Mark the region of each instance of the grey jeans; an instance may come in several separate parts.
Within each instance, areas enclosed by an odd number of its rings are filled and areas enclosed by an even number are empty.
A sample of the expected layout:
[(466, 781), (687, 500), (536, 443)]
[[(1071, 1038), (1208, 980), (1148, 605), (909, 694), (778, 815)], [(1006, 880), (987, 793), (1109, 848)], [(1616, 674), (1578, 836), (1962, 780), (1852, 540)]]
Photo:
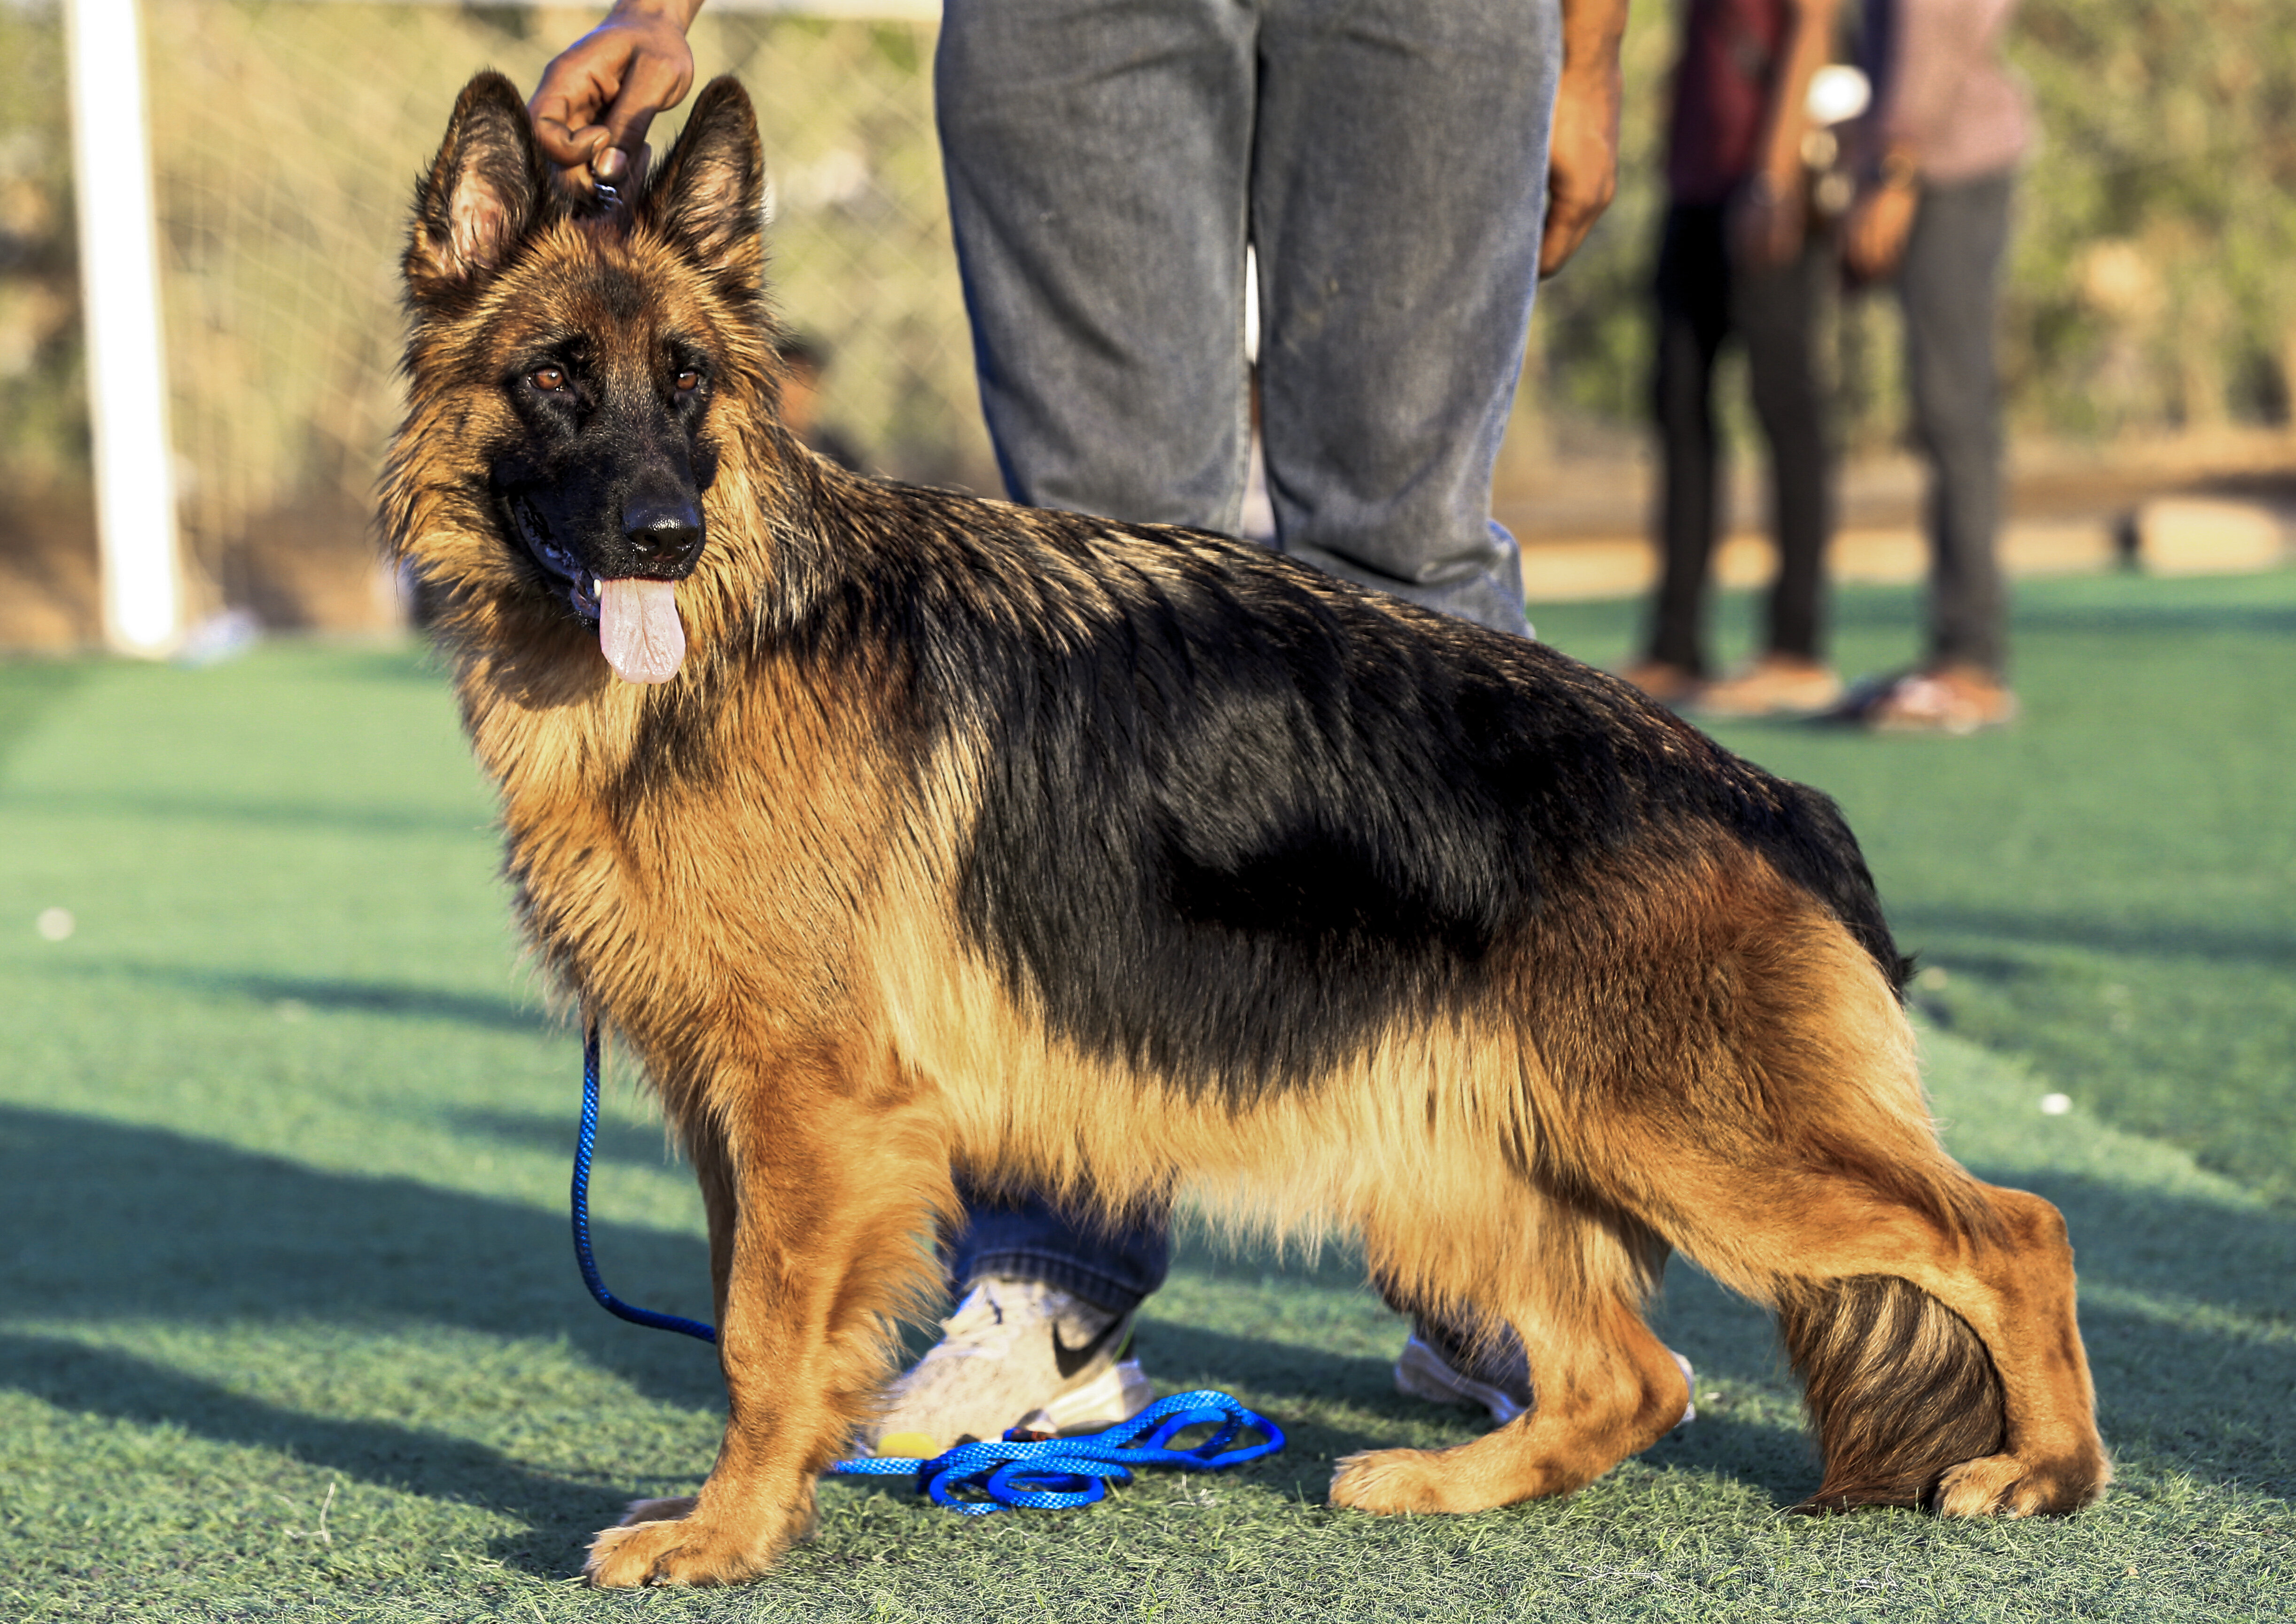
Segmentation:
[(1010, 495), (1035, 504), (1234, 531), (1243, 496), (1249, 442), (1243, 283), (1247, 241), (1260, 267), (1262, 430), (1279, 549), (1336, 574), (1510, 631), (1525, 630), (1515, 543), (1489, 516), (1490, 478), (1518, 373), (1537, 278), (1548, 135), (1560, 57), (1558, 0), (947, 0), (937, 62), (938, 115), (954, 226), (986, 417)]
[[(1527, 634), (1517, 546), (1489, 513), (1490, 481), (1524, 348), (1543, 222), (1547, 142), (1560, 58), (1559, 0), (946, 0), (936, 70), (938, 122), (983, 406), (1009, 495), (1033, 504), (1233, 532), (1244, 498), (1250, 442), (1243, 283), (1247, 242), (1259, 258), (1262, 438), (1280, 549), (1334, 574), (1504, 630)], [(994, 1202), (968, 1195), (972, 1222), (949, 1247), (955, 1284), (988, 1274), (1038, 1279), (1126, 1312), (1164, 1280), (1169, 1245), (1163, 1224), (1091, 1225), (1021, 1193)]]
[(2006, 661), (2006, 595), (1997, 555), (2004, 436), (1995, 332), (2000, 267), (2009, 233), (2013, 176), (2007, 172), (1923, 190), (1899, 272), (1914, 436), (1931, 467), (1926, 521), (1931, 557), (1929, 660), (1932, 665), (1966, 664), (2000, 675)]

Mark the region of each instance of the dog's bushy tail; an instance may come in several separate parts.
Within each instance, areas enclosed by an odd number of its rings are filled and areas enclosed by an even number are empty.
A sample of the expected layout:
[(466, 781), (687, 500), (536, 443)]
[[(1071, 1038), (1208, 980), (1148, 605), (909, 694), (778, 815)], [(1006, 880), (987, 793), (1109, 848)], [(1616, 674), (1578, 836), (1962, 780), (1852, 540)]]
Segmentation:
[(1784, 1294), (1777, 1309), (1781, 1332), (1818, 1432), (1825, 1464), (1822, 1487), (1793, 1510), (1816, 1515), (1875, 1506), (1920, 1507), (1929, 1502), (1944, 1472), (1959, 1463), (1999, 1453), (2006, 1447), (2003, 1385), (1984, 1345), (1966, 1322), (1930, 1294), (1895, 1276), (1863, 1275), (1799, 1286)]

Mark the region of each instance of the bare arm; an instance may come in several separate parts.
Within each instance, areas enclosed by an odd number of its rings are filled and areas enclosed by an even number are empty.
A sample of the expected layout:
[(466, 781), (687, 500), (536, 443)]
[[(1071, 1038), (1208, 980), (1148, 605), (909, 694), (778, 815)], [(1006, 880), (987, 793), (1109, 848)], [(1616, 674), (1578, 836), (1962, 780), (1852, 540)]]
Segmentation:
[(1807, 104), (1810, 80), (1830, 54), (1838, 0), (1792, 0), (1788, 8), (1781, 62), (1771, 86), (1759, 146), (1759, 163), (1738, 206), (1734, 224), (1734, 248), (1741, 262), (1754, 266), (1782, 266), (1800, 254), (1805, 228), (1801, 149), (1808, 128)]
[(1918, 207), (1925, 163), (1973, 72), (1992, 58), (2013, 6), (2013, 0), (1930, 0), (1897, 8), (1898, 35), (1890, 53), (1891, 82), (1882, 86), (1873, 120), (1879, 136), (1874, 170), (1844, 226), (1843, 258), (1852, 275), (1864, 281), (1890, 275), (1901, 259)]
[(1888, 148), (1877, 174), (1866, 183), (1843, 224), (1842, 258), (1852, 276), (1860, 282), (1877, 281), (1891, 275), (1901, 258), (1920, 201), (1919, 163), (1910, 149), (1894, 142)]
[(1563, 58), (1550, 136), (1547, 208), (1540, 255), (1540, 275), (1554, 275), (1578, 247), (1616, 193), (1622, 90), (1619, 54), (1628, 13), (1628, 0), (1562, 0)]
[(619, 0), (605, 21), (549, 63), (528, 106), (543, 152), (570, 176), (586, 170), (601, 182), (619, 183), (643, 166), (647, 130), (654, 115), (679, 103), (691, 86), (694, 67), (685, 35), (702, 0)]

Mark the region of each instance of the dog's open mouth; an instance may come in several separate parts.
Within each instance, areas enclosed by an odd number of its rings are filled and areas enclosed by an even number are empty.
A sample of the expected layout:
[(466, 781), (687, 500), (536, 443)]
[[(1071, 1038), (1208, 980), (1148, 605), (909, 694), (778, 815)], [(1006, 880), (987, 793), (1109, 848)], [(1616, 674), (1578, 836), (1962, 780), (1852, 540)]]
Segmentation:
[(579, 617), (598, 626), (602, 652), (615, 673), (627, 682), (650, 684), (668, 681), (678, 672), (685, 652), (684, 628), (676, 605), (676, 582), (637, 577), (603, 580), (589, 574), (572, 552), (552, 540), (541, 518), (524, 502), (510, 502), (520, 539)]
[(598, 584), (571, 551), (551, 539), (545, 521), (529, 503), (512, 496), (507, 503), (520, 539), (530, 555), (556, 586), (576, 614), (587, 620), (597, 621), (601, 614)]

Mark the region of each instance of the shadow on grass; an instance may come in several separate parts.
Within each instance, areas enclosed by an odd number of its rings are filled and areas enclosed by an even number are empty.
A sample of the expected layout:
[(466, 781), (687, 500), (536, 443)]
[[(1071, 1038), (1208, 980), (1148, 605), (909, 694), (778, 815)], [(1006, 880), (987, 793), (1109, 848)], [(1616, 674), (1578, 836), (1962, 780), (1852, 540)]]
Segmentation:
[[(604, 1316), (581, 1291), (565, 1215), (408, 1180), (330, 1173), (168, 1132), (17, 1106), (0, 1106), (0, 1301), (45, 1319), (175, 1318), (187, 1323), (321, 1320), (391, 1326), (426, 1322), (504, 1338), (563, 1337), (593, 1365), (668, 1405), (715, 1409), (721, 1397), (714, 1355), (686, 1339), (644, 1333)], [(707, 1317), (709, 1308), (705, 1245), (697, 1236), (599, 1221), (593, 1229), (603, 1270), (665, 1310)]]
[[(424, 1322), (506, 1339), (562, 1338), (586, 1361), (660, 1404), (714, 1414), (723, 1402), (714, 1352), (686, 1339), (644, 1332), (606, 1316), (582, 1292), (564, 1216), (406, 1180), (331, 1174), (184, 1136), (82, 1117), (0, 1106), (0, 1301), (45, 1321), (171, 1318), (186, 1324), (321, 1321), (393, 1330)], [(553, 1579), (570, 1571), (570, 1549), (614, 1516), (631, 1485), (573, 1482), (525, 1467), (479, 1442), (384, 1419), (348, 1420), (274, 1407), (117, 1350), (22, 1333), (0, 1334), (0, 1382), (79, 1413), (169, 1426), (224, 1443), (274, 1448), (357, 1480), (500, 1510), (533, 1524), (533, 1533), (497, 1542), (503, 1560)], [(698, 1238), (627, 1225), (594, 1223), (594, 1240), (606, 1275), (667, 1311), (709, 1316), (706, 1248)]]
[[(1142, 1361), (1159, 1383), (1177, 1389), (1198, 1386), (1253, 1393), (1286, 1435), (1286, 1448), (1237, 1474), (1287, 1497), (1319, 1504), (1327, 1491), (1333, 1464), (1339, 1457), (1363, 1448), (1426, 1445), (1431, 1423), (1440, 1413), (1395, 1393), (1386, 1362), (1164, 1321), (1144, 1322), (1136, 1341)], [(1379, 1416), (1382, 1424), (1372, 1430), (1327, 1424), (1303, 1407), (1333, 1401)]]
[[(60, 972), (90, 978), (116, 976), (209, 998), (229, 998), (266, 1006), (294, 1002), (316, 1010), (447, 1021), (489, 1029), (544, 1034), (559, 1023), (532, 1003), (513, 997), (373, 980), (232, 973), (178, 966), (106, 960), (71, 965)], [(578, 1076), (579, 1052), (570, 1029), (566, 1035), (573, 1059), (569, 1062)]]
[(493, 826), (490, 808), (463, 812), (411, 806), (396, 808), (371, 802), (334, 805), (247, 800), (193, 794), (159, 794), (123, 790), (73, 792), (43, 789), (33, 805), (43, 816), (78, 819), (134, 819), (171, 824), (227, 823), (270, 830), (352, 833), (366, 835), (446, 835), (461, 839), (487, 834)]
[[(633, 1330), (600, 1314), (578, 1290), (562, 1216), (406, 1180), (327, 1173), (171, 1133), (23, 1107), (0, 1107), (0, 1300), (45, 1321), (166, 1317), (189, 1323), (324, 1320), (396, 1329), (423, 1322), (502, 1338), (562, 1337), (594, 1366), (670, 1406), (713, 1411), (721, 1399), (714, 1357), (695, 1343)], [(2085, 1317), (2108, 1437), (2204, 1480), (2284, 1495), (2296, 1479), (2285, 1396), (2296, 1388), (2296, 1344), (2195, 1317), (2191, 1303), (2284, 1325), (2296, 1227), (2284, 1219), (2073, 1177), (2011, 1176), (2063, 1205), (2075, 1226), (2086, 1281), (2161, 1296), (2159, 1308), (2091, 1301)], [(553, 1574), (620, 1492), (537, 1472), (489, 1448), (421, 1426), (310, 1415), (250, 1399), (133, 1356), (53, 1334), (0, 1335), (0, 1382), (72, 1410), (286, 1451), (360, 1480), (504, 1510), (535, 1527), (499, 1546), (505, 1561)], [(1248, 1387), (1294, 1435), (1294, 1449), (1267, 1466), (1260, 1480), (1316, 1501), (1336, 1456), (1361, 1448), (1434, 1442), (1441, 1416), (1392, 1392), (1388, 1362), (1158, 1320), (1143, 1330), (1144, 1349), (1160, 1380)], [(1673, 1279), (1660, 1330), (1701, 1364), (1702, 1389), (1776, 1379), (1767, 1317), (1685, 1270)], [(1651, 1463), (1747, 1480), (1782, 1505), (1807, 1492), (1816, 1474), (1805, 1441), (1781, 1426), (1736, 1420), (1725, 1407), (1650, 1452)], [(606, 1272), (672, 1312), (707, 1313), (706, 1259), (698, 1238), (610, 1223), (597, 1231)], [(1257, 1280), (1270, 1263), (1196, 1247), (1197, 1260)], [(1370, 1427), (1319, 1423), (1312, 1412), (1331, 1400), (1374, 1420)], [(1311, 1277), (1346, 1279), (1352, 1258), (1333, 1247)]]
[(93, 1347), (62, 1337), (0, 1333), (0, 1382), (61, 1409), (150, 1426), (176, 1427), (213, 1441), (275, 1450), (359, 1481), (428, 1497), (494, 1509), (554, 1530), (610, 1521), (630, 1491), (614, 1482), (586, 1483), (529, 1470), (486, 1446), (443, 1431), (390, 1423), (323, 1416), (267, 1404), (118, 1349)]
[(1296, 1240), (1278, 1247), (1253, 1241), (1232, 1239), (1206, 1218), (1183, 1208), (1176, 1216), (1173, 1266), (1193, 1274), (1246, 1284), (1259, 1284), (1278, 1277), (1286, 1284), (1321, 1290), (1377, 1295), (1369, 1283), (1360, 1246), (1351, 1236), (1333, 1235), (1312, 1249)]
[[(2296, 969), (2296, 942), (2285, 934), (2267, 930), (2229, 931), (2184, 921), (2149, 923), (2045, 914), (2028, 909), (2001, 910), (1912, 905), (1893, 911), (1890, 924), (1902, 943), (1917, 951), (1923, 947), (1925, 936), (1980, 942), (2027, 944), (2034, 947), (2077, 949), (2086, 954), (2111, 954)], [(1950, 964), (1978, 969), (1988, 961), (1982, 949), (1950, 955)], [(2031, 967), (1996, 948), (1988, 962), (2015, 973)], [(1937, 949), (1935, 956), (1946, 963), (1946, 950)]]
[[(532, 1151), (547, 1151), (553, 1155), (574, 1156), (574, 1111), (569, 1110), (545, 1116), (529, 1116), (521, 1111), (452, 1111), (452, 1122), (460, 1133), (473, 1133)], [(597, 1126), (597, 1162), (620, 1162), (627, 1167), (652, 1167), (692, 1174), (685, 1161), (673, 1154), (660, 1123), (624, 1123), (603, 1121)]]
[[(577, 1117), (570, 1109), (565, 1112), (540, 1115), (499, 1111), (463, 1110), (450, 1112), (450, 1120), (459, 1132), (484, 1136), (501, 1143), (567, 1157), (573, 1154)], [(610, 1162), (688, 1172), (683, 1160), (674, 1154), (661, 1126), (602, 1120), (598, 1127), (594, 1161), (602, 1164)]]
[[(1488, 1424), (1478, 1411), (1439, 1407), (1395, 1390), (1390, 1358), (1334, 1355), (1309, 1347), (1220, 1333), (1167, 1321), (1146, 1321), (1137, 1336), (1144, 1364), (1163, 1385), (1241, 1389), (1267, 1396), (1268, 1408), (1287, 1433), (1287, 1450), (1254, 1466), (1250, 1479), (1289, 1497), (1321, 1501), (1338, 1458), (1362, 1450), (1391, 1448), (1438, 1448), (1469, 1440)], [(1653, 1465), (1707, 1472), (1748, 1482), (1783, 1507), (1814, 1491), (1820, 1478), (1815, 1452), (1800, 1431), (1710, 1412), (1677, 1431), (1638, 1457)], [(1354, 1417), (1373, 1416), (1373, 1423), (1332, 1424), (1285, 1407), (1343, 1404)], [(1767, 1316), (1734, 1301), (1726, 1306), (1751, 1318), (1758, 1365), (1768, 1336)], [(1717, 1373), (1711, 1326), (1702, 1347), (1702, 1389)]]

